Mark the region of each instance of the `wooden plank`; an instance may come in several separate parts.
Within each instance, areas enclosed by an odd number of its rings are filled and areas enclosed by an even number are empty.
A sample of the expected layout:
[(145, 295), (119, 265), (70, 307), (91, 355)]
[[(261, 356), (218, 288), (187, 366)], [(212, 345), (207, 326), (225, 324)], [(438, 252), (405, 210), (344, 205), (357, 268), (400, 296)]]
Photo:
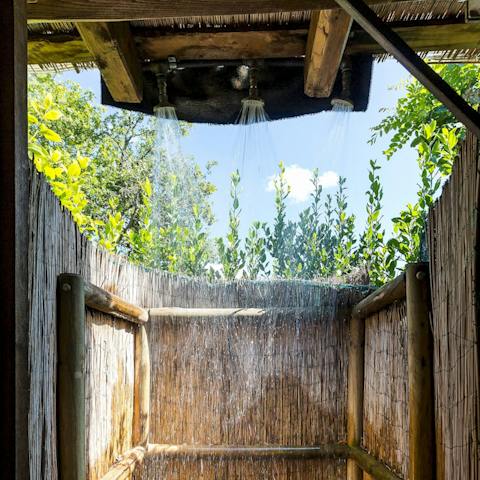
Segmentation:
[(57, 350), (58, 354), (57, 391), (57, 424), (59, 467), (59, 475), (60, 479), (79, 480), (86, 480), (86, 466), (85, 447), (86, 443), (85, 390), (85, 315), (84, 284), (83, 279), (80, 275), (70, 274), (61, 274), (59, 278), (58, 285), (59, 307), (57, 323)]
[[(192, 0), (138, 0), (134, 2), (129, 0), (97, 0), (93, 1), (77, 0), (38, 0), (34, 3), (29, 3), (27, 7), (28, 19), (32, 21), (64, 20), (75, 21), (116, 21), (127, 20), (156, 19), (168, 17), (227, 15), (233, 15), (286, 12), (327, 9), (335, 8), (335, 0), (285, 0), (281, 1), (271, 0)], [(371, 4), (382, 3), (386, 0), (370, 0)]]
[[(403, 26), (396, 25), (393, 29), (410, 47), (416, 51), (441, 51), (458, 50), (474, 48), (480, 48), (480, 23), (458, 23), (437, 25), (419, 24), (421, 25)], [(353, 36), (347, 45), (346, 52), (349, 54), (368, 53), (379, 54), (385, 52), (384, 48), (379, 45), (367, 32), (358, 30), (353, 32)]]
[(29, 316), (27, 262), (29, 257), (28, 246), (29, 242), (28, 229), (29, 160), (27, 155), (26, 106), (27, 78), (26, 73), (27, 41), (25, 2), (13, 0), (2, 0), (0, 8), (0, 42), (2, 49), (0, 60), (0, 132), (0, 216), (3, 224), (0, 233), (0, 252), (2, 304), (2, 331), (0, 346), (3, 357), (2, 364), (2, 380), (3, 392), (0, 398), (0, 407), (3, 416), (0, 428), (0, 435), (6, 451), (2, 455), (2, 478), (29, 479), (28, 432), (29, 393), (28, 338)]
[(301, 307), (267, 308), (191, 308), (171, 307), (149, 308), (149, 313), (150, 317), (163, 317), (167, 318), (178, 317), (185, 318), (208, 317), (262, 317), (274, 314), (292, 315), (311, 314), (317, 310), (321, 312), (321, 307)]
[(150, 354), (147, 334), (144, 326), (140, 325), (135, 333), (135, 351), (134, 396), (133, 438), (133, 444), (136, 445), (146, 446), (149, 438), (150, 420)]
[[(305, 55), (308, 29), (289, 30), (258, 31), (246, 32), (205, 32), (169, 34), (159, 34), (152, 30), (144, 32), (138, 31), (134, 37), (140, 59), (162, 60), (172, 54), (179, 60), (208, 60), (290, 58)], [(480, 23), (458, 23), (442, 25), (415, 25), (395, 27), (394, 30), (417, 51), (454, 50), (480, 47)], [(29, 35), (28, 48), (29, 64), (68, 63), (81, 63), (94, 61), (94, 57), (86, 47), (80, 36), (69, 34), (40, 35)], [(354, 30), (345, 50), (347, 54), (363, 53), (368, 54), (385, 52), (383, 48), (366, 32), (359, 30)]]
[(145, 448), (141, 446), (137, 446), (124, 454), (121, 457), (112, 467), (102, 478), (101, 480), (130, 480), (131, 476), (135, 469), (137, 465), (141, 464), (143, 460), (145, 453)]
[(376, 290), (356, 305), (352, 312), (352, 316), (363, 319), (383, 309), (393, 303), (400, 300), (404, 299), (406, 295), (406, 287), (405, 274), (402, 273), (389, 283)]
[[(365, 323), (363, 319), (357, 316), (351, 316), (350, 325), (348, 369), (347, 400), (347, 443), (349, 447), (359, 447), (363, 436), (363, 411), (364, 389), (365, 335)], [(348, 458), (347, 463), (347, 480), (362, 480), (362, 471), (354, 460)]]
[(407, 264), (406, 272), (408, 339), (409, 428), (409, 478), (414, 479), (431, 480), (435, 479), (435, 465), (436, 461), (435, 450), (434, 395), (433, 356), (433, 338), (430, 323), (430, 294), (428, 268), (428, 264), (424, 263)]
[(29, 35), (28, 42), (28, 63), (41, 65), (54, 63), (58, 64), (67, 63), (80, 64), (94, 61), (94, 57), (87, 48), (84, 42), (80, 36), (69, 34), (52, 34), (50, 35)]
[(149, 317), (147, 310), (132, 304), (117, 296), (107, 291), (88, 282), (85, 282), (85, 304), (91, 308), (111, 315), (121, 319), (135, 323), (142, 324), (146, 323), (148, 321)]
[(135, 38), (138, 50), (144, 59), (158, 60), (165, 59), (172, 54), (178, 60), (214, 60), (282, 58), (300, 57), (304, 55), (307, 35), (307, 29), (298, 30), (282, 30), (239, 32), (215, 32), (157, 35), (144, 35), (138, 34)]
[[(365, 472), (372, 476), (376, 480), (403, 480), (381, 462), (359, 447), (350, 447), (350, 459), (354, 460), (361, 468)], [(414, 477), (417, 478), (423, 480), (423, 477)]]
[(85, 43), (95, 60), (101, 72), (103, 78), (114, 100), (119, 102), (140, 103), (143, 97), (143, 73), (128, 22), (116, 22), (112, 23), (100, 22), (94, 23), (77, 23), (77, 28)]
[(329, 444), (309, 447), (287, 446), (231, 446), (223, 445), (219, 446), (199, 445), (189, 445), (149, 444), (146, 455), (151, 456), (178, 457), (189, 456), (212, 458), (210, 457), (223, 458), (271, 458), (275, 457), (295, 459), (322, 458), (346, 458), (349, 454), (349, 450), (347, 446), (343, 444)]
[(307, 96), (316, 98), (329, 97), (333, 89), (350, 31), (352, 20), (348, 14), (340, 10), (323, 10), (312, 12), (305, 56), (305, 70), (304, 91)]
[(427, 64), (394, 32), (361, 0), (336, 0), (339, 5), (386, 50), (386, 52), (392, 55), (440, 101), (451, 111), (454, 116), (476, 135), (480, 139), (480, 114), (476, 111)]

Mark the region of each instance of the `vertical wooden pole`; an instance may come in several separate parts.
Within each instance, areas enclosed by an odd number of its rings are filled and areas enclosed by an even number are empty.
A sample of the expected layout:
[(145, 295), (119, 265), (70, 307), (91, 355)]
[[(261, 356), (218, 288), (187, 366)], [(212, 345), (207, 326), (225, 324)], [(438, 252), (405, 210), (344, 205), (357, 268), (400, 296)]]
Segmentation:
[[(365, 322), (363, 318), (353, 315), (350, 321), (349, 360), (348, 373), (347, 434), (347, 442), (349, 446), (360, 447), (363, 434), (363, 406), (364, 384), (364, 360), (365, 338)], [(347, 480), (362, 480), (363, 476), (363, 472), (353, 459), (347, 459)]]
[(406, 273), (408, 339), (408, 373), (409, 395), (409, 480), (433, 480), (435, 476), (435, 448), (434, 413), (433, 358), (433, 340), (430, 325), (430, 294), (428, 268), (428, 264), (424, 263), (407, 264)]
[(143, 325), (139, 325), (135, 335), (134, 395), (133, 437), (133, 444), (135, 448), (140, 445), (147, 446), (149, 434), (150, 408), (150, 357), (148, 339), (146, 330)]
[(59, 278), (58, 292), (59, 304), (57, 330), (58, 369), (57, 382), (57, 414), (58, 436), (59, 475), (61, 480), (85, 480), (86, 476), (85, 435), (85, 314), (84, 283), (81, 276), (72, 274), (61, 274)]
[(27, 61), (27, 39), (26, 0), (1, 0), (0, 5), (0, 112), (0, 215), (1, 220), (0, 237), (0, 263), (1, 267), (0, 286), (2, 305), (0, 348), (2, 355), (2, 378), (3, 392), (0, 398), (0, 409), (2, 413), (0, 432), (2, 443), (6, 448), (2, 455), (2, 478), (16, 478), (24, 480), (29, 478), (28, 447), (28, 417), (29, 395), (28, 354), (28, 272), (27, 268), (28, 254), (28, 211), (29, 163), (27, 155), (27, 103), (26, 99)]

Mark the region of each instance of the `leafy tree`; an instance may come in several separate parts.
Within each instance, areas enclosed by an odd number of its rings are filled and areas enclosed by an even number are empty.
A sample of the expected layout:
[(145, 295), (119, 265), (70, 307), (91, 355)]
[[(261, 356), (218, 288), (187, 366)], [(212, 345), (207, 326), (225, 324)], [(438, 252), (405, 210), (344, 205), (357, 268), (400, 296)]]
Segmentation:
[(245, 276), (249, 279), (253, 280), (262, 277), (268, 277), (269, 273), (269, 270), (267, 254), (267, 239), (265, 234), (266, 224), (258, 221), (253, 221), (249, 229), (245, 241)]
[[(464, 135), (464, 129), (446, 107), (438, 100), (416, 79), (412, 79), (406, 85), (406, 94), (398, 100), (394, 109), (377, 125), (373, 127), (370, 143), (375, 143), (381, 136), (390, 135), (389, 147), (384, 152), (388, 160), (396, 152), (406, 145), (416, 146), (423, 134), (423, 127), (435, 121), (438, 129), (447, 128), (447, 129), (458, 128), (458, 135), (461, 139)], [(442, 64), (431, 66), (435, 71), (440, 74), (445, 81), (469, 102), (474, 108), (478, 108), (480, 101), (480, 64)], [(387, 109), (381, 110), (388, 113)]]

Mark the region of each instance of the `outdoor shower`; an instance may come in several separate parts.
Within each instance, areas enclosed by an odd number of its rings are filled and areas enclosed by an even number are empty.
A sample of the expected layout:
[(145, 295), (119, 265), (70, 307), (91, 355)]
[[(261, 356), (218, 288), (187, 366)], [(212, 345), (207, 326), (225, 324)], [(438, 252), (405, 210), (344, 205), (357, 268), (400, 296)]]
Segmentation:
[(352, 93), (351, 89), (352, 81), (352, 65), (351, 61), (349, 57), (345, 57), (342, 62), (340, 67), (341, 81), (342, 85), (342, 89), (339, 95), (332, 98), (331, 103), (332, 107), (332, 111), (337, 112), (352, 112), (354, 108), (354, 103), (352, 99)]

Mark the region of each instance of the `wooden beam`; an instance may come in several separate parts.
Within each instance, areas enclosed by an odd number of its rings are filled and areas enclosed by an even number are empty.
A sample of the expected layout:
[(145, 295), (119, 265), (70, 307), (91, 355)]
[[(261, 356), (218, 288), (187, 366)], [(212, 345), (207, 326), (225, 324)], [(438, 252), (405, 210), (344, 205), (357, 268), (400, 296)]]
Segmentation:
[(28, 425), (29, 397), (28, 340), (29, 316), (28, 287), (29, 283), (27, 264), (29, 256), (28, 246), (29, 192), (30, 164), (27, 154), (27, 79), (26, 71), (27, 51), (26, 2), (14, 0), (3, 0), (0, 4), (0, 42), (2, 49), (0, 60), (0, 205), (0, 216), (2, 223), (0, 234), (0, 263), (2, 272), (0, 283), (2, 303), (2, 332), (0, 342), (2, 357), (2, 381), (3, 391), (0, 397), (0, 409), (2, 416), (0, 435), (5, 451), (2, 455), (2, 478), (29, 479)]
[(373, 292), (354, 307), (352, 312), (352, 316), (363, 319), (387, 307), (394, 302), (405, 299), (406, 293), (406, 286), (405, 275), (403, 272), (393, 280)]
[(129, 24), (125, 22), (108, 23), (104, 22), (97, 23), (77, 23), (77, 28), (85, 43), (95, 60), (101, 72), (103, 78), (114, 100), (119, 102), (140, 103), (143, 97), (143, 76), (140, 62), (130, 30)]
[[(172, 55), (179, 60), (206, 60), (290, 58), (305, 55), (308, 29), (303, 29), (289, 30), (257, 31), (247, 32), (208, 32), (160, 34), (151, 29), (143, 33), (140, 29), (134, 37), (140, 59), (160, 60)], [(417, 51), (458, 50), (469, 48), (480, 48), (480, 23), (458, 23), (441, 25), (415, 25), (398, 26), (393, 29)], [(67, 63), (82, 63), (94, 61), (94, 57), (86, 47), (80, 36), (60, 33), (45, 35), (33, 34), (29, 36), (28, 47), (28, 62), (32, 64)], [(381, 53), (385, 51), (370, 35), (360, 30), (353, 30), (346, 47), (346, 54), (362, 53), (366, 54)]]
[(295, 459), (322, 458), (347, 458), (349, 454), (349, 448), (343, 444), (330, 444), (306, 447), (292, 446), (236, 446), (220, 445), (216, 446), (202, 445), (191, 445), (149, 444), (146, 455), (148, 456), (179, 457), (191, 456), (213, 458), (243, 458), (247, 457), (262, 458), (271, 458), (275, 457)]
[[(318, 10), (335, 8), (335, 0), (192, 0), (135, 0), (97, 0), (93, 1), (77, 0), (38, 0), (27, 5), (28, 19), (32, 21), (61, 21), (118, 21), (167, 18), (172, 17), (232, 15), (289, 12), (307, 10)], [(369, 0), (371, 4), (385, 3), (385, 0)]]
[(58, 280), (58, 289), (59, 307), (57, 323), (57, 350), (58, 354), (57, 391), (57, 420), (59, 468), (59, 478), (73, 480), (86, 480), (86, 460), (85, 453), (86, 429), (85, 420), (85, 312), (84, 287), (83, 279), (80, 275), (70, 274), (61, 274)]
[(336, 0), (341, 7), (385, 49), (387, 53), (391, 54), (441, 102), (451, 111), (454, 116), (476, 135), (480, 139), (480, 114), (476, 111), (426, 63), (394, 32), (361, 0)]
[[(425, 52), (432, 51), (441, 51), (458, 50), (474, 48), (480, 48), (480, 23), (470, 22), (472, 23), (460, 23), (436, 25), (408, 25), (404, 26), (398, 25), (393, 28), (393, 31), (399, 35), (413, 50)], [(358, 30), (353, 32), (346, 49), (347, 54), (356, 54), (360, 53), (377, 54), (386, 52), (367, 32)]]
[(111, 315), (124, 320), (139, 324), (143, 324), (147, 322), (149, 317), (147, 310), (132, 304), (113, 294), (86, 281), (85, 286), (85, 305), (91, 308)]
[(153, 308), (149, 309), (149, 314), (150, 318), (156, 317), (159, 318), (167, 318), (178, 317), (182, 318), (211, 317), (264, 317), (270, 315), (278, 314), (293, 315), (312, 314), (312, 312), (320, 311), (321, 307), (315, 307), (293, 307), (241, 308), (195, 308), (167, 307)]
[(140, 325), (135, 333), (134, 375), (134, 400), (133, 431), (132, 436), (134, 445), (146, 446), (149, 438), (150, 422), (150, 386), (151, 376), (150, 356), (148, 338), (145, 326)]
[(119, 459), (101, 479), (102, 480), (130, 480), (132, 474), (135, 470), (136, 466), (142, 463), (145, 453), (145, 448), (141, 446), (138, 446), (124, 453)]
[(165, 59), (172, 54), (178, 60), (213, 60), (246, 59), (285, 58), (300, 57), (304, 55), (307, 35), (307, 29), (293, 30), (250, 31), (238, 32), (214, 32), (158, 35), (154, 36), (138, 34), (135, 38), (138, 50), (144, 59), (158, 60)]
[[(363, 471), (370, 475), (376, 480), (403, 480), (394, 473), (381, 462), (359, 447), (350, 447), (350, 459), (356, 462)], [(413, 480), (416, 479), (423, 480), (423, 477), (409, 477)]]
[(305, 70), (304, 91), (307, 96), (316, 98), (329, 97), (333, 89), (348, 38), (352, 22), (351, 17), (342, 10), (323, 10), (312, 12), (305, 56)]
[[(347, 443), (349, 447), (359, 447), (361, 443), (363, 432), (364, 394), (365, 330), (365, 323), (363, 319), (357, 316), (352, 316), (350, 320), (348, 366), (347, 401)], [(364, 474), (353, 459), (347, 459), (347, 480), (362, 480)]]
[(430, 324), (430, 294), (428, 268), (428, 264), (424, 263), (407, 264), (406, 273), (407, 306), (408, 342), (409, 427), (409, 479), (433, 480), (435, 476), (435, 465), (436, 461), (435, 448), (434, 394), (433, 353), (433, 336)]

